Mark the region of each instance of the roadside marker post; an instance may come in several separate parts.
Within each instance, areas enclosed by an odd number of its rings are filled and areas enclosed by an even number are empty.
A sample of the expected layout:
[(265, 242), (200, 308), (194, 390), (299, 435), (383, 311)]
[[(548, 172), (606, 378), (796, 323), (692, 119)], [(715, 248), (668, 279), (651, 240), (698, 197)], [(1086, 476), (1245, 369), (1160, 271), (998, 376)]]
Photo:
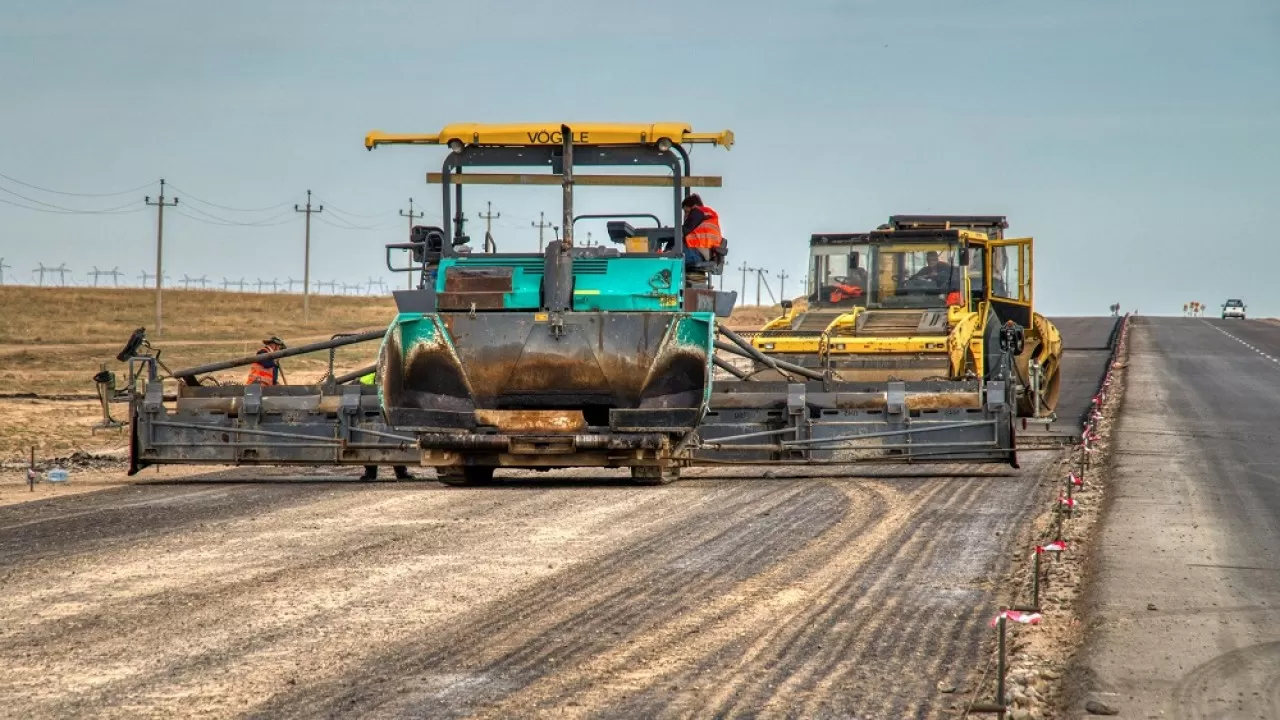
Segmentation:
[[(1044, 544), (1037, 544), (1036, 550), (1033, 554), (1036, 562), (1032, 571), (1032, 607), (1014, 607), (1014, 610), (1028, 610), (1034, 612), (1041, 612), (1041, 603), (1039, 603), (1039, 590), (1041, 588), (1041, 555), (1047, 552), (1057, 553), (1066, 552), (1066, 541), (1058, 540)], [(1048, 577), (1044, 578), (1044, 584), (1048, 585)]]
[(1009, 620), (1023, 624), (1038, 625), (1041, 620), (1041, 615), (1035, 612), (1029, 613), (1010, 609), (1003, 610), (991, 621), (990, 626), (997, 628), (998, 636), (997, 683), (996, 698), (994, 703), (974, 703), (968, 708), (971, 713), (1003, 715), (1008, 712), (1008, 706), (1005, 689), (1005, 678), (1007, 666), (1006, 624)]

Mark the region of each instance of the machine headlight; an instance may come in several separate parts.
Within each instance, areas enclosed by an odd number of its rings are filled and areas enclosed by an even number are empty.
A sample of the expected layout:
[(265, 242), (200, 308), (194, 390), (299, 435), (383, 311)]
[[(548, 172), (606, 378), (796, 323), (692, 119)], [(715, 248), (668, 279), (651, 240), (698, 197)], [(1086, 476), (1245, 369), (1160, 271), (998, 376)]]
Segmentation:
[(766, 350), (770, 350), (774, 349), (775, 345), (774, 343), (763, 343), (762, 348)]
[(659, 139), (656, 144), (658, 149), (663, 152), (667, 151), (672, 147), (672, 141), (668, 138), (663, 137)]
[(451, 151), (455, 153), (461, 153), (464, 147), (464, 145), (462, 141), (458, 139), (453, 139), (448, 142), (448, 146)]

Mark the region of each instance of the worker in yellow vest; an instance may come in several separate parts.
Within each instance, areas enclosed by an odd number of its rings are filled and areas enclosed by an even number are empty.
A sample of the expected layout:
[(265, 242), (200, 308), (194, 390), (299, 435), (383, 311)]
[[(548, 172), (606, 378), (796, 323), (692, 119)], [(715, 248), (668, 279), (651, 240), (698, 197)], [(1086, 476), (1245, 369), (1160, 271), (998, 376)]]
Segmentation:
[[(360, 479), (362, 481), (374, 481), (377, 479), (378, 469), (378, 465), (365, 465), (364, 472)], [(396, 480), (411, 480), (415, 477), (407, 471), (407, 467), (402, 465), (397, 465), (393, 467)], [(371, 372), (359, 378), (359, 382), (364, 385), (375, 385), (376, 381), (376, 372)]]

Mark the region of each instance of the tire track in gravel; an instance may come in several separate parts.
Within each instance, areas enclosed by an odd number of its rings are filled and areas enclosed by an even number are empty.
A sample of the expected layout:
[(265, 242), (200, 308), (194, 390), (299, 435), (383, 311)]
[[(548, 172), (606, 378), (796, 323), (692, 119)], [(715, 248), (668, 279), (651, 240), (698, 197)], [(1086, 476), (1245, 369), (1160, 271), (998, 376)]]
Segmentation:
[[(897, 531), (913, 512), (900, 506), (890, 509), (883, 495), (903, 495), (890, 485), (868, 483), (864, 486), (883, 490), (879, 501), (858, 517), (851, 517), (761, 577), (734, 589), (732, 597), (705, 617), (682, 618), (683, 624), (703, 627), (690, 641), (695, 647), (681, 641), (680, 624), (661, 638), (670, 641), (647, 648), (647, 658), (621, 652), (612, 669), (616, 673), (630, 672), (642, 682), (636, 689), (624, 684), (616, 687), (600, 682), (601, 671), (593, 666), (575, 683), (558, 688), (545, 700), (579, 699), (586, 710), (578, 714), (601, 714), (607, 716), (655, 717), (674, 714), (715, 715), (713, 708), (717, 696), (754, 681), (752, 664), (770, 664), (775, 658), (762, 656), (771, 639), (786, 628), (804, 625), (804, 602), (828, 592), (848, 566), (860, 561), (840, 556), (859, 553), (850, 546), (860, 542), (880, 544), (881, 537)], [(668, 690), (673, 686), (683, 689), (711, 686), (709, 697)], [(938, 486), (923, 492), (928, 497), (944, 490)], [(844, 491), (855, 494), (863, 489), (846, 486)], [(510, 713), (518, 714), (521, 708), (499, 708)], [(802, 618), (788, 624), (786, 616)], [(632, 669), (632, 663), (644, 663), (642, 667)], [(897, 496), (898, 503), (905, 506), (907, 501)]]
[(230, 520), (257, 513), (269, 513), (315, 501), (327, 489), (314, 486), (309, 487), (276, 485), (251, 490), (231, 487), (171, 488), (127, 487), (25, 504), (0, 507), (0, 569), (53, 556), (61, 558), (79, 553), (100, 551), (104, 545), (129, 543), (164, 533), (176, 532), (193, 523)]
[[(344, 546), (345, 538), (337, 538), (326, 547), (314, 547), (301, 554), (307, 560), (248, 577), (240, 577), (241, 568), (232, 566), (231, 581), (218, 581), (196, 590), (160, 594), (142, 607), (134, 607), (136, 600), (121, 602), (79, 627), (67, 622), (47, 623), (40, 634), (28, 632), (10, 641), (14, 655), (35, 648), (64, 662), (75, 657), (85, 661), (71, 664), (86, 667), (110, 665), (115, 658), (147, 648), (161, 658), (146, 663), (146, 669), (112, 681), (96, 684), (90, 692), (62, 694), (44, 707), (53, 717), (90, 708), (95, 702), (116, 708), (124, 698), (157, 696), (157, 689), (195, 681), (221, 666), (235, 666), (248, 655), (276, 652), (313, 628), (347, 627), (367, 598), (350, 598), (334, 607), (319, 607), (316, 612), (302, 612), (272, 626), (273, 617), (263, 620), (262, 596), (289, 594), (296, 589), (301, 596), (314, 587), (326, 588), (350, 583), (347, 574), (353, 567), (368, 567), (372, 559), (399, 545), (402, 554), (429, 550), (435, 539), (422, 538), (417, 528), (393, 529), (372, 532), (373, 537)], [(542, 497), (568, 514), (591, 515), (595, 506), (584, 510), (573, 501), (572, 493), (529, 493), (518, 505)], [(165, 657), (177, 629), (179, 636), (216, 637), (218, 641), (197, 653), (177, 651), (175, 657)], [(472, 492), (470, 499), (456, 490), (440, 490), (437, 497), (480, 501), (481, 509), (513, 496), (501, 493)], [(666, 523), (636, 495), (638, 507), (607, 519), (611, 522), (635, 524), (635, 516), (648, 514), (658, 526)], [(448, 539), (465, 543), (493, 536), (493, 525), (454, 530)], [(241, 617), (247, 623), (269, 623), (262, 630), (227, 627)], [(451, 512), (468, 514), (476, 509), (466, 505)], [(529, 515), (541, 518), (547, 514), (534, 507)], [(475, 542), (477, 551), (484, 552), (483, 543)], [(329, 508), (331, 514), (342, 508)]]
[(456, 627), (415, 640), (368, 664), (362, 675), (378, 681), (347, 680), (343, 686), (307, 686), (262, 708), (263, 716), (310, 716), (338, 712), (374, 716), (429, 715), (436, 718), (465, 716), (562, 669), (579, 663), (683, 614), (707, 596), (718, 596), (736, 583), (771, 566), (839, 520), (847, 510), (845, 495), (819, 484), (742, 483), (722, 506), (688, 516), (601, 559), (578, 567), (569, 577), (556, 576)]
[[(831, 687), (847, 679), (850, 654), (856, 652), (857, 666), (862, 667), (874, 662), (878, 667), (877, 675), (886, 674), (896, 682), (902, 678), (878, 658), (880, 648), (900, 634), (920, 629), (915, 620), (907, 621), (900, 609), (904, 593), (901, 581), (915, 565), (928, 562), (938, 546), (937, 538), (930, 533), (921, 533), (933, 512), (928, 506), (933, 496), (918, 507), (922, 511), (898, 533), (882, 542), (867, 563), (847, 576), (842, 584), (830, 591), (828, 601), (803, 621), (773, 663), (774, 670), (734, 696), (717, 710), (718, 715), (750, 713), (752, 708), (769, 708), (807, 706), (815, 694), (830, 700)], [(979, 492), (976, 482), (958, 488), (946, 482), (935, 495), (950, 495), (943, 502), (943, 508), (966, 504)], [(857, 710), (861, 713), (870, 710), (870, 697), (859, 697)], [(889, 635), (881, 635), (887, 626)]]
[[(681, 657), (692, 652), (689, 645), (723, 647), (748, 629), (775, 622), (769, 610), (782, 611), (796, 600), (797, 584), (814, 564), (843, 549), (845, 538), (861, 536), (882, 520), (890, 507), (879, 489), (869, 486), (853, 489), (832, 484), (832, 488), (848, 497), (848, 509), (840, 520), (804, 547), (770, 565), (765, 571), (742, 581), (725, 592), (708, 598), (697, 606), (655, 625), (648, 631), (594, 655), (586, 663), (546, 677), (506, 699), (503, 703), (486, 709), (484, 716), (501, 717), (529, 714), (555, 708), (565, 715), (564, 705), (589, 708), (601, 707), (615, 699), (620, 687), (627, 688), (656, 675), (661, 675), (661, 685), (672, 681), (671, 665), (686, 669), (691, 662)], [(566, 713), (571, 716), (581, 714), (571, 709)]]
[[(687, 713), (718, 717), (759, 713), (770, 701), (788, 709), (788, 715), (815, 716), (823, 706), (856, 704), (859, 713), (892, 705), (888, 718), (928, 712), (930, 698), (936, 697), (935, 680), (958, 681), (970, 671), (955, 666), (954, 654), (962, 649), (966, 657), (977, 658), (981, 646), (982, 601), (951, 599), (923, 613), (924, 621), (900, 607), (914, 598), (903, 595), (902, 585), (927, 581), (940, 561), (956, 551), (949, 539), (959, 527), (988, 526), (982, 513), (975, 515), (970, 511), (993, 501), (984, 482), (941, 484), (919, 498), (910, 512), (912, 524), (877, 540), (873, 555), (831, 570), (840, 581), (817, 592), (829, 602), (803, 609), (772, 633), (768, 649), (745, 653), (737, 646), (726, 647), (677, 674), (667, 674), (630, 700), (611, 705), (600, 715), (660, 717)], [(699, 704), (672, 704), (671, 685), (682, 687), (700, 682), (727, 689)], [(1004, 552), (987, 549), (970, 553), (988, 561), (967, 572), (966, 585), (990, 573), (990, 565), (1005, 565)], [(870, 679), (873, 689), (859, 697), (847, 698), (850, 683), (860, 687), (862, 669), (874, 662), (880, 666)], [(903, 685), (905, 667), (922, 678), (910, 692), (889, 690)], [(1002, 524), (1011, 527), (1025, 511), (1012, 507)], [(928, 507), (943, 493), (952, 496), (936, 509)], [(924, 643), (933, 646), (929, 653), (912, 652)], [(900, 699), (905, 694), (918, 706), (910, 709)], [(952, 514), (931, 525), (929, 515)], [(870, 699), (874, 696), (896, 698), (879, 704)], [(1025, 491), (1025, 483), (1018, 482), (1009, 492)], [(989, 597), (991, 590), (978, 585), (980, 595)], [(941, 657), (936, 650), (945, 644), (949, 650)], [(851, 626), (847, 618), (864, 616)], [(958, 610), (955, 619), (942, 613)], [(744, 659), (734, 664), (734, 655)]]

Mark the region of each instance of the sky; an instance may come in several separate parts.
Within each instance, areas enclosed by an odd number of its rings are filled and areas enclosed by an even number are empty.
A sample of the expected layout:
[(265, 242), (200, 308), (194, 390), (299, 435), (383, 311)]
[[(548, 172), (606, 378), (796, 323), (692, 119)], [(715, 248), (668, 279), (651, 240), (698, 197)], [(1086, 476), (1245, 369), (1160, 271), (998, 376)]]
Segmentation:
[[(37, 265), (70, 267), (69, 283), (93, 284), (89, 270), (119, 267), (128, 283), (155, 269), (156, 208), (142, 203), (164, 177), (179, 204), (165, 212), (165, 271), (172, 286), (184, 278), (301, 280), (303, 273), (303, 214), (293, 211), (310, 189), (325, 211), (312, 217), (312, 280), (406, 285), (386, 269), (382, 245), (406, 240), (408, 200), (438, 223), (439, 190), (424, 183), (424, 172), (438, 170), (447, 150), (427, 147), (363, 148), (366, 131), (433, 132), (452, 122), (688, 122), (698, 131), (734, 130), (733, 149), (696, 148), (694, 173), (722, 175), (725, 186), (702, 193), (721, 216), (733, 266), (765, 267), (774, 293), (786, 271), (789, 295), (798, 294), (811, 233), (865, 231), (900, 213), (1004, 214), (1013, 235), (1035, 237), (1036, 308), (1047, 315), (1104, 314), (1113, 301), (1144, 314), (1177, 314), (1192, 299), (1215, 309), (1228, 297), (1242, 297), (1254, 315), (1280, 315), (1273, 210), (1280, 199), (1280, 4), (1273, 0), (1012, 2), (711, 1), (411, 2), (79, 2), (6, 0), (0, 34), (0, 247), (5, 283), (36, 281)], [(467, 210), (473, 235), (490, 201), (500, 251), (535, 250), (539, 213), (560, 214), (556, 189), (469, 188)], [(590, 189), (578, 194), (579, 212), (665, 210), (665, 192)], [(725, 287), (742, 285), (735, 271)]]

